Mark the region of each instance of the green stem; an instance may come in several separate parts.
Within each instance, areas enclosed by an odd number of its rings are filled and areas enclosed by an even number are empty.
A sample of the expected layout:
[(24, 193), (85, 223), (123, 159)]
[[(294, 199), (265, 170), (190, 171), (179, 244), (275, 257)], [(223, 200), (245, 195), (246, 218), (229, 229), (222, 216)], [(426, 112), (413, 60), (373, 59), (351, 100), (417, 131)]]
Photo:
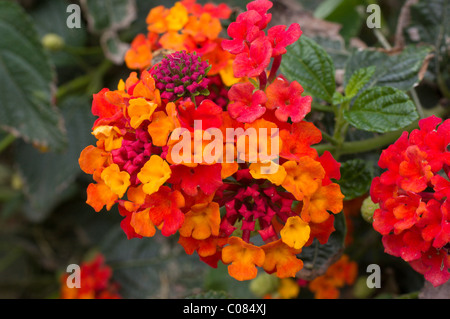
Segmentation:
[[(78, 77), (65, 84), (61, 85), (58, 89), (56, 93), (56, 98), (58, 101), (62, 99), (67, 95), (85, 89), (89, 89), (89, 91), (95, 91), (98, 89), (95, 87), (89, 87), (93, 84), (97, 85), (104, 76), (108, 70), (112, 67), (112, 62), (106, 59), (96, 68), (96, 69), (89, 73)], [(86, 92), (90, 94), (94, 92)]]
[[(396, 141), (400, 137), (402, 133), (406, 131), (410, 132), (413, 130), (418, 128), (418, 120), (408, 126), (400, 130), (395, 131), (386, 133), (375, 137), (363, 140), (357, 141), (345, 142), (340, 145), (326, 144), (319, 144), (314, 147), (318, 152), (320, 154), (327, 150), (335, 154), (335, 153), (339, 155), (352, 154), (366, 152), (374, 150), (379, 149)], [(433, 114), (438, 117), (442, 117), (449, 112), (443, 108), (438, 106), (438, 107), (428, 110), (424, 110), (424, 115), (425, 117), (429, 116)]]
[(346, 133), (348, 129), (348, 123), (344, 117), (344, 112), (349, 109), (350, 105), (349, 102), (344, 102), (338, 107), (334, 107), (336, 120), (335, 121), (335, 128), (333, 138), (335, 142), (333, 151), (332, 152), (334, 157), (337, 159), (341, 156), (341, 150), (344, 144), (345, 140)]
[(327, 140), (333, 145), (337, 145), (338, 143), (338, 141), (332, 136), (325, 132), (321, 130), (322, 137)]
[(7, 148), (15, 141), (16, 137), (12, 134), (9, 134), (3, 138), (0, 142), (0, 153), (4, 151)]

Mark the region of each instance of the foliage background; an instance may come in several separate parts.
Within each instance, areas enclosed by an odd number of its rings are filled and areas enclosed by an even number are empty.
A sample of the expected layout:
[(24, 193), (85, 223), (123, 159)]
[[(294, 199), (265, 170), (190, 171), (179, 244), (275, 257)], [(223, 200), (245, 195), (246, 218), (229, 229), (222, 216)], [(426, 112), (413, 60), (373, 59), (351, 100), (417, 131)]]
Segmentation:
[[(127, 240), (119, 225), (121, 218), (116, 209), (97, 213), (85, 203), (87, 186), (92, 180), (78, 169), (78, 156), (84, 147), (95, 142), (90, 133), (94, 118), (90, 112), (92, 94), (106, 87), (114, 90), (120, 78), (126, 78), (130, 70), (122, 63), (124, 51), (137, 33), (146, 32), (145, 17), (152, 7), (162, 4), (170, 6), (176, 1), (108, 0), (82, 1), (82, 26), (78, 29), (69, 29), (66, 24), (68, 4), (77, 2), (61, 0), (0, 1), (0, 142), (0, 298), (59, 298), (59, 278), (69, 264), (79, 264), (97, 252), (104, 253), (125, 298), (181, 298), (197, 296), (256, 298), (249, 288), (250, 282), (238, 282), (229, 277), (225, 266), (213, 270), (193, 256), (186, 255), (176, 240), (160, 237)], [(448, 16), (440, 11), (447, 0), (420, 1), (419, 5), (408, 7), (417, 1), (389, 0), (284, 0), (276, 2), (272, 10), (274, 22), (285, 24), (298, 22), (306, 36), (313, 38), (330, 55), (336, 68), (335, 78), (338, 88), (348, 81), (349, 70), (375, 65), (385, 73), (377, 75), (391, 85), (401, 86), (411, 97), (420, 113), (445, 115), (449, 105), (449, 49), (445, 41), (450, 35)], [(369, 150), (350, 149), (340, 157), (343, 167), (341, 185), (349, 201), (345, 205), (353, 214), (348, 214), (345, 252), (358, 263), (360, 279), (357, 284), (342, 291), (341, 298), (386, 298), (419, 296), (425, 280), (400, 259), (384, 254), (380, 237), (360, 215), (360, 205), (369, 188), (372, 176), (379, 174), (376, 162), (382, 148), (395, 140), (399, 132), (390, 132), (384, 135), (353, 128), (348, 131), (346, 141), (358, 141), (379, 136), (387, 137)], [(432, 57), (427, 49), (413, 48), (396, 61), (387, 60), (388, 55), (377, 56), (357, 54), (370, 48), (402, 45), (422, 43), (435, 49)], [(313, 121), (326, 133), (334, 124), (334, 119), (320, 98), (315, 97), (315, 104), (309, 120)], [(364, 287), (367, 264), (379, 264), (382, 271), (382, 288), (368, 291)], [(369, 29), (366, 25), (367, 13), (365, 9), (371, 3), (380, 4), (382, 16), (382, 29)], [(44, 37), (50, 33), (60, 35), (65, 44), (58, 48), (41, 45)], [(412, 81), (405, 84), (396, 69), (411, 71)], [(246, 1), (230, 0), (224, 2), (237, 9), (245, 7)], [(302, 289), (299, 297), (312, 298), (306, 289)], [(284, 61), (287, 66), (295, 60)], [(309, 84), (299, 81), (305, 88)]]

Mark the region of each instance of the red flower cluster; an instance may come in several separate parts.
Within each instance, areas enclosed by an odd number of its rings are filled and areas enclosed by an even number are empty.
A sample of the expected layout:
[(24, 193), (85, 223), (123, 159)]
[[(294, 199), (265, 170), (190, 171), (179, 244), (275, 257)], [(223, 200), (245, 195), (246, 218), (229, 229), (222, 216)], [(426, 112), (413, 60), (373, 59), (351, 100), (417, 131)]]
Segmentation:
[(435, 286), (445, 283), (450, 277), (450, 200), (448, 196), (450, 192), (449, 174), (450, 170), (450, 153), (447, 148), (450, 142), (450, 120), (443, 121), (434, 116), (419, 121), (419, 128), (412, 131), (409, 135), (405, 131), (397, 141), (382, 152), (378, 164), (381, 168), (386, 170), (381, 176), (374, 179), (371, 188), (371, 197), (374, 203), (378, 203), (381, 207), (375, 211), (373, 218), (373, 228), (383, 235), (383, 242), (386, 252), (409, 262), (411, 266)]
[(111, 281), (112, 271), (110, 267), (105, 264), (103, 255), (99, 254), (89, 262), (82, 263), (80, 269), (80, 277), (79, 281), (80, 287), (68, 287), (67, 282), (69, 275), (66, 273), (61, 276), (61, 290), (60, 295), (61, 299), (120, 299), (121, 297), (118, 292), (119, 288), (118, 284)]
[[(205, 63), (205, 56), (188, 50), (168, 55), (150, 70), (131, 73), (128, 79), (120, 82), (117, 90), (104, 89), (94, 96), (92, 113), (98, 117), (92, 129), (98, 143), (84, 148), (79, 160), (81, 170), (92, 175), (95, 182), (89, 185), (87, 202), (97, 211), (117, 205), (123, 218), (121, 226), (129, 238), (153, 237), (158, 230), (165, 236), (177, 235), (187, 254), (197, 253), (203, 261), (215, 268), (220, 261), (228, 265), (229, 274), (240, 281), (255, 278), (258, 266), (280, 277), (293, 277), (304, 265), (297, 256), (305, 245), (310, 245), (315, 237), (323, 245), (334, 230), (334, 215), (342, 211), (343, 197), (339, 185), (332, 181), (340, 178), (339, 165), (327, 151), (321, 157), (311, 145), (319, 143), (322, 138), (320, 130), (303, 118), (310, 111), (311, 97), (302, 95), (304, 90), (299, 83), (276, 75), (286, 47), (301, 36), (299, 25), (273, 27), (264, 33), (271, 16), (267, 11), (273, 4), (268, 0), (256, 0), (249, 3), (246, 12), (241, 13), (228, 30), (232, 40), (223, 40), (222, 44), (233, 63), (234, 73), (241, 78), (226, 90), (228, 96), (226, 102), (219, 105), (209, 86), (209, 96), (203, 81), (215, 82), (209, 73), (217, 69), (216, 60), (208, 58), (209, 68)], [(151, 29), (192, 37), (185, 18), (190, 11), (193, 21), (198, 18), (195, 8), (204, 10), (190, 1), (183, 1), (167, 11), (158, 7), (148, 15)], [(270, 73), (266, 70), (273, 57)]]

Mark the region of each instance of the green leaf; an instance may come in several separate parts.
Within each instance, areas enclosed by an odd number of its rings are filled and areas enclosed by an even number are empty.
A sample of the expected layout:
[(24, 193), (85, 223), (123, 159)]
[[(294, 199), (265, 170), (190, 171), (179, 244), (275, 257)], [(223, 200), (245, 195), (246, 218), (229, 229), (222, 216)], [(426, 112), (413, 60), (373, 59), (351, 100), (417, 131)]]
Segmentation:
[(110, 31), (116, 31), (127, 27), (135, 20), (137, 13), (135, 0), (99, 0), (93, 1), (81, 0), (81, 4), (86, 15), (89, 29), (93, 32), (99, 34), (109, 30)]
[(173, 237), (165, 237), (158, 233), (153, 238), (135, 238), (128, 240), (121, 227), (117, 224), (104, 237), (98, 248), (104, 254), (107, 264), (112, 267), (114, 279), (120, 286), (120, 293), (123, 298), (183, 298), (194, 294), (202, 284), (208, 266), (200, 260), (197, 254), (187, 255), (181, 245)]
[[(81, 21), (81, 28), (67, 28), (67, 20), (68, 14), (66, 12), (69, 2), (65, 1), (58, 1), (46, 0), (44, 1), (39, 1), (38, 5), (34, 7), (30, 14), (34, 21), (39, 35), (41, 39), (48, 34), (58, 34), (64, 41), (65, 45), (72, 47), (82, 47), (86, 44), (87, 38), (86, 26), (85, 26), (84, 21)], [(52, 60), (57, 67), (76, 65), (77, 61), (74, 55), (62, 50), (63, 51), (50, 52), (50, 56)]]
[(324, 20), (337, 23), (341, 25), (340, 34), (347, 40), (357, 36), (364, 21), (363, 15), (357, 10), (358, 5), (365, 5), (364, 1), (360, 0), (325, 0), (318, 6), (314, 12), (314, 17)]
[(448, 22), (448, 18), (450, 14), (450, 3), (446, 0), (428, 0), (426, 1), (419, 1), (410, 7), (411, 21), (406, 33), (411, 41), (418, 43), (427, 43), (435, 45), (438, 49), (446, 44), (446, 37), (450, 32), (450, 25)]
[(345, 196), (345, 200), (350, 200), (356, 198), (365, 194), (369, 191), (373, 175), (372, 171), (365, 160), (359, 159), (353, 159), (342, 163), (340, 168), (341, 172), (341, 178), (336, 182), (341, 186), (341, 191)]
[(369, 67), (359, 69), (353, 73), (353, 74), (350, 78), (350, 79), (345, 88), (345, 93), (346, 97), (351, 98), (352, 98), (357, 95), (360, 90), (368, 83), (374, 74), (377, 67), (373, 66), (369, 66)]
[(287, 48), (287, 53), (283, 58), (280, 68), (281, 72), (291, 81), (297, 81), (302, 85), (307, 93), (331, 103), (336, 88), (335, 77), (335, 68), (332, 60), (329, 54), (313, 40), (303, 35), (298, 41)]
[(350, 110), (344, 112), (344, 117), (350, 124), (359, 129), (374, 132), (383, 133), (400, 129), (410, 124), (415, 120), (419, 118), (414, 104), (409, 98), (407, 94), (397, 89), (390, 87), (375, 87), (365, 91), (358, 96), (354, 102)]
[(90, 103), (88, 97), (71, 97), (64, 100), (60, 107), (67, 125), (67, 132), (69, 139), (69, 143), (67, 149), (63, 152), (51, 152), (41, 153), (30, 145), (23, 143), (18, 146), (16, 158), (19, 171), (24, 183), (25, 192), (27, 200), (26, 203), (25, 215), (32, 221), (40, 221), (47, 217), (49, 213), (69, 195), (73, 189), (73, 183), (76, 178), (81, 172), (78, 162), (79, 156), (84, 147), (93, 143), (94, 139), (90, 133), (92, 125), (95, 119), (90, 112)]
[(345, 217), (342, 211), (339, 214), (335, 215), (335, 219), (334, 223), (335, 231), (331, 234), (327, 243), (323, 245), (321, 245), (316, 238), (310, 246), (302, 248), (302, 252), (298, 256), (303, 261), (304, 266), (297, 275), (300, 278), (307, 280), (311, 280), (325, 273), (329, 266), (338, 260), (344, 249), (344, 243), (347, 230), (346, 227)]
[(22, 138), (26, 141), (41, 147), (60, 150), (65, 147), (66, 139), (62, 118), (58, 111), (51, 102), (52, 98), (52, 87), (54, 79), (54, 72), (47, 56), (40, 42), (34, 25), (30, 18), (19, 5), (13, 2), (0, 1), (0, 33), (2, 38), (0, 42), (0, 127)]
[(420, 80), (419, 73), (423, 65), (428, 62), (426, 58), (433, 48), (426, 46), (422, 47), (408, 46), (401, 53), (394, 55), (390, 55), (381, 51), (367, 50), (355, 51), (349, 59), (345, 70), (344, 81), (344, 85), (348, 86), (351, 77), (355, 72), (361, 68), (365, 68), (375, 66), (376, 69), (367, 87), (382, 86), (388, 86), (402, 90), (407, 91), (414, 87)]

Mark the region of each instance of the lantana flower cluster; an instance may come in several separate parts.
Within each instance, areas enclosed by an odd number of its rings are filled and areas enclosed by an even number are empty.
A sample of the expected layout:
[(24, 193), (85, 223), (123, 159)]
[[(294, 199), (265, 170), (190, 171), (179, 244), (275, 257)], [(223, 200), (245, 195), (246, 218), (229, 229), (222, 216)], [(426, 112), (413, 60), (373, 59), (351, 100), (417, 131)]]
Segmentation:
[(356, 262), (351, 260), (347, 254), (343, 254), (339, 259), (327, 269), (326, 273), (313, 279), (313, 280), (308, 283), (309, 290), (314, 293), (314, 299), (338, 299), (341, 293), (340, 289), (347, 285), (353, 285), (357, 279), (358, 271), (358, 266)]
[[(259, 268), (280, 278), (293, 277), (304, 265), (298, 254), (315, 239), (324, 245), (334, 230), (334, 215), (342, 211), (344, 197), (335, 181), (340, 178), (340, 165), (328, 151), (320, 156), (312, 146), (322, 140), (321, 131), (305, 119), (311, 108), (311, 97), (303, 95), (301, 83), (288, 80), (277, 72), (286, 47), (299, 39), (301, 32), (299, 25), (271, 27), (266, 31), (272, 15), (267, 11), (273, 6), (269, 0), (255, 0), (228, 27), (229, 38), (221, 41), (222, 50), (229, 53), (234, 79), (240, 79), (226, 89), (228, 101), (222, 106), (200, 85), (217, 67), (215, 58), (206, 60), (201, 53), (185, 50), (165, 55), (162, 61), (133, 73), (113, 91), (106, 88), (93, 96), (92, 113), (97, 117), (92, 132), (97, 140), (96, 145), (87, 146), (81, 153), (79, 161), (81, 169), (95, 179), (87, 188), (87, 203), (97, 211), (117, 205), (122, 218), (121, 226), (128, 238), (153, 237), (158, 231), (164, 236), (178, 236), (178, 242), (188, 254), (197, 253), (202, 261), (215, 268), (220, 261), (228, 266), (229, 275), (238, 280), (254, 279)], [(165, 17), (161, 25), (171, 20), (165, 13), (178, 10), (196, 12), (216, 7), (199, 7), (191, 1), (182, 1), (169, 10), (160, 8), (161, 14), (150, 13), (151, 21)], [(191, 35), (185, 23), (176, 34)], [(205, 60), (212, 67), (205, 67)]]
[(374, 203), (378, 203), (380, 208), (375, 211), (373, 217), (373, 228), (383, 235), (382, 240), (387, 253), (401, 258), (406, 261), (418, 272), (424, 275), (425, 279), (431, 282), (434, 286), (438, 286), (448, 281), (450, 277), (450, 201), (448, 197), (450, 193), (449, 173), (450, 169), (450, 153), (447, 148), (450, 142), (450, 120), (443, 120), (434, 116), (419, 120), (419, 128), (414, 130), (409, 134), (405, 131), (398, 140), (382, 152), (378, 164), (385, 171), (373, 180), (371, 188), (371, 198)]
[[(76, 280), (69, 277), (75, 275), (73, 274), (64, 273), (60, 279), (61, 284), (60, 297), (62, 299), (121, 299), (121, 296), (119, 292), (120, 288), (118, 284), (112, 280), (112, 270), (110, 266), (105, 263), (105, 257), (101, 254), (96, 254), (92, 260), (83, 262), (80, 267), (78, 287), (73, 281)], [(68, 285), (68, 280), (71, 285)], [(76, 285), (73, 288), (72, 285)]]

